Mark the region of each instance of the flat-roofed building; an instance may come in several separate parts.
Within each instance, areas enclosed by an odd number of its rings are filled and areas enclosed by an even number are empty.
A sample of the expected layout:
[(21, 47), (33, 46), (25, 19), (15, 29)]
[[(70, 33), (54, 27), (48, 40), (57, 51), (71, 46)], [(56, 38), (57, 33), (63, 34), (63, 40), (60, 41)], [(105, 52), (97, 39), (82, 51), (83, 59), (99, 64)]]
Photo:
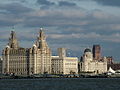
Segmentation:
[(67, 57), (66, 54), (66, 49), (64, 48), (58, 48), (58, 55), (60, 56), (52, 56), (52, 73), (55, 74), (78, 74), (78, 58), (76, 57)]
[(93, 56), (94, 60), (100, 60), (101, 58), (101, 49), (100, 45), (93, 45), (93, 50), (92, 48)]

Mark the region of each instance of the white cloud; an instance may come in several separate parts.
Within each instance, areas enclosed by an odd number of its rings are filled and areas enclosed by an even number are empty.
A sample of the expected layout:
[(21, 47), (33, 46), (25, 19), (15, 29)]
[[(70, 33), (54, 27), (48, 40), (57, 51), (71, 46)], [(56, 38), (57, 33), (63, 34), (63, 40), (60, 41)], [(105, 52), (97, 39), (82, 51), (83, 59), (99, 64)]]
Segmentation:
[(82, 39), (80, 38), (84, 39), (83, 38), (85, 39), (98, 38), (102, 35), (98, 34), (97, 34), (93, 32), (92, 33), (88, 33), (86, 34), (82, 33), (78, 34), (77, 33), (67, 34), (52, 34), (48, 35), (48, 38), (57, 39), (65, 38), (68, 39), (66, 38), (72, 39), (73, 38), (77, 38)]
[(97, 19), (107, 19), (112, 18), (110, 17), (112, 16), (107, 13), (103, 12), (99, 10), (96, 10), (92, 12), (93, 17)]

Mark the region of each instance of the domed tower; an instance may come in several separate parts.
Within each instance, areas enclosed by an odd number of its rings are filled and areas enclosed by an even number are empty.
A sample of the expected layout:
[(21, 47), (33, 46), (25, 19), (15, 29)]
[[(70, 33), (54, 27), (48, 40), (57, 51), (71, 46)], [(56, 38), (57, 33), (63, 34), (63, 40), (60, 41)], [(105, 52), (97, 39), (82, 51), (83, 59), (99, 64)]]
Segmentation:
[(19, 47), (17, 37), (16, 39), (16, 35), (15, 31), (11, 31), (11, 32), (8, 45), (11, 47), (9, 48), (12, 48), (17, 49)]
[(81, 59), (82, 59), (80, 62), (80, 71), (87, 72), (89, 71), (89, 65), (91, 62), (92, 60), (93, 62), (93, 56), (91, 50), (92, 49), (86, 48), (84, 51), (84, 53)]
[(84, 50), (83, 61), (88, 61), (88, 62), (93, 60), (93, 56), (91, 50), (92, 49), (87, 48)]
[(10, 55), (13, 49), (15, 50), (19, 48), (18, 41), (16, 37), (16, 34), (14, 30), (12, 31), (11, 32), (8, 44), (7, 45), (3, 50), (2, 54), (3, 60), (3, 71), (1, 72), (5, 73), (9, 73), (10, 69), (9, 71), (10, 57)]
[(37, 38), (36, 45), (38, 48), (39, 49), (48, 48), (47, 41), (46, 43), (46, 38), (42, 28), (40, 28), (39, 35)]
[(7, 74), (14, 73), (16, 75), (28, 75), (29, 73), (29, 64), (30, 66), (29, 59), (29, 50), (30, 49), (26, 48), (19, 47), (17, 38), (16, 37), (15, 31), (11, 31), (11, 32), (8, 45), (7, 44), (6, 48), (3, 49), (2, 58), (3, 56), (3, 73), (9, 73)]
[[(37, 51), (36, 52), (38, 53), (34, 53), (33, 56), (37, 58), (35, 60), (34, 63), (34, 72), (35, 74), (40, 73), (40, 74), (49, 73), (50, 75), (51, 71), (51, 51), (49, 47), (48, 46), (47, 42), (46, 41), (46, 37), (44, 33), (42, 27), (39, 32), (39, 36), (37, 38), (36, 45), (35, 43), (34, 48), (37, 48)], [(36, 50), (36, 49), (32, 49), (35, 50)]]

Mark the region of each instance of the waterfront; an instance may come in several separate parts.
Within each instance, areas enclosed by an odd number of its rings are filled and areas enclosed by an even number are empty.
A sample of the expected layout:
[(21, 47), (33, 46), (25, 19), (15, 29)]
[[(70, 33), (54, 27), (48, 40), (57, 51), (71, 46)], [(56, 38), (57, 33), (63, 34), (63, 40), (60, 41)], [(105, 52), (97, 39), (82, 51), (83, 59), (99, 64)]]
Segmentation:
[(120, 88), (120, 78), (42, 78), (40, 79), (1, 79), (0, 82), (0, 90), (119, 90)]

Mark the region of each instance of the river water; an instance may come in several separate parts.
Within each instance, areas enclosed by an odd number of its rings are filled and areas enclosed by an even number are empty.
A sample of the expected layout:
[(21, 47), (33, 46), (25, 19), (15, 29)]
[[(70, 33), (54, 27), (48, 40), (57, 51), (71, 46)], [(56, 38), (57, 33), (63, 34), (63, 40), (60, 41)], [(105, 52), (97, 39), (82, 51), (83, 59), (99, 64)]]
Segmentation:
[(0, 90), (120, 90), (120, 78), (42, 78), (40, 79), (0, 79)]

